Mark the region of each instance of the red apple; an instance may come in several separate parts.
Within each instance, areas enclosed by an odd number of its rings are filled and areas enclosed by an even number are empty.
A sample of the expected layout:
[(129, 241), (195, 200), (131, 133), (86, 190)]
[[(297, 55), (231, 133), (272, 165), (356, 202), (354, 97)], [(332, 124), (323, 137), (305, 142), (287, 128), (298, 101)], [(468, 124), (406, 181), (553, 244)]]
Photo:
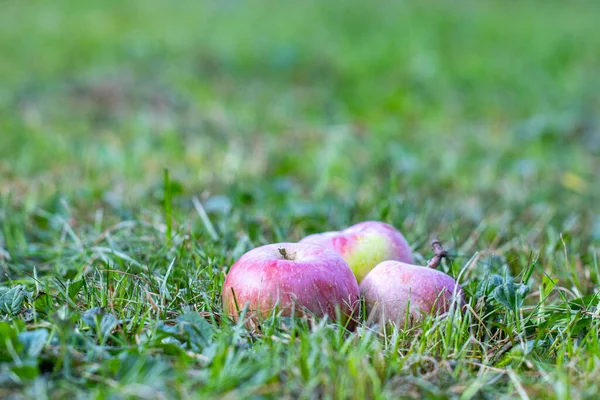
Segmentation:
[(389, 224), (375, 221), (367, 221), (352, 226), (343, 230), (310, 235), (302, 239), (299, 243), (313, 243), (321, 245), (335, 251), (343, 257), (354, 273), (359, 283), (378, 263), (388, 260), (395, 260), (410, 263), (414, 262), (410, 246), (400, 232)]
[(431, 268), (413, 265), (395, 261), (386, 261), (378, 265), (365, 277), (360, 286), (361, 293), (365, 300), (368, 318), (381, 324), (388, 323), (393, 323), (402, 329), (405, 325), (407, 315), (409, 317), (408, 326), (426, 314), (441, 314), (447, 312), (453, 304), (464, 304), (464, 295), (461, 286), (457, 284), (453, 278), (442, 272)]
[(285, 316), (291, 316), (293, 310), (299, 316), (309, 313), (321, 317), (327, 315), (333, 319), (339, 315), (345, 321), (354, 314), (358, 304), (359, 290), (357, 281), (346, 262), (336, 253), (321, 246), (308, 243), (280, 243), (258, 247), (246, 253), (231, 267), (224, 284), (222, 294), (223, 307), (225, 314), (237, 320), (245, 305), (251, 322), (268, 316), (275, 307)]

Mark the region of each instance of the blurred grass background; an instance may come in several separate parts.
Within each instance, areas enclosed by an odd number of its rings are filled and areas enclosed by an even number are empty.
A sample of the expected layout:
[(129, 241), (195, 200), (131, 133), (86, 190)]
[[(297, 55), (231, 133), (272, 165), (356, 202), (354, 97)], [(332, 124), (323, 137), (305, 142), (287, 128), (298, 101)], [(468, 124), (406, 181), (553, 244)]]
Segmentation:
[(33, 3), (6, 2), (1, 17), (2, 135), (1, 152), (3, 180), (26, 182), (29, 191), (48, 186), (68, 191), (82, 186), (104, 190), (119, 182), (149, 184), (167, 165), (183, 182), (200, 187), (219, 187), (223, 183), (287, 175), (309, 191), (346, 193), (364, 185), (370, 190), (382, 190), (384, 186), (370, 187), (394, 174), (402, 192), (453, 200), (489, 193), (496, 198), (532, 203), (557, 196), (569, 206), (582, 206), (584, 196), (595, 193), (600, 142), (598, 124), (600, 37), (593, 34), (597, 7), (591, 3), (529, 2), (505, 4), (501, 2), (316, 2), (181, 2), (176, 5), (159, 1)]
[[(173, 183), (173, 216), (179, 232), (189, 230), (202, 248), (189, 253), (190, 265), (228, 265), (247, 248), (274, 240), (297, 240), (307, 233), (341, 228), (364, 219), (382, 219), (401, 228), (417, 252), (427, 258), (429, 236), (436, 234), (460, 257), (454, 272), (478, 250), (487, 261), (466, 272), (466, 284), (487, 269), (508, 265), (516, 276), (537, 256), (542, 267), (532, 277), (538, 284), (545, 273), (556, 277), (578, 296), (594, 293), (598, 279), (597, 249), (600, 238), (600, 35), (596, 35), (600, 2), (358, 1), (93, 1), (3, 1), (0, 20), (0, 244), (13, 258), (0, 258), (3, 278), (22, 279), (35, 265), (39, 272), (65, 278), (86, 276), (91, 246), (113, 224), (132, 219), (165, 227), (163, 170), (167, 168)], [(163, 273), (170, 260), (168, 244), (137, 232), (117, 239), (110, 245)], [(213, 245), (190, 200), (198, 195), (222, 240)], [(72, 228), (75, 244), (65, 241), (68, 235), (58, 215)], [(211, 312), (218, 308), (218, 296), (200, 307)], [(218, 292), (218, 280), (206, 285)]]

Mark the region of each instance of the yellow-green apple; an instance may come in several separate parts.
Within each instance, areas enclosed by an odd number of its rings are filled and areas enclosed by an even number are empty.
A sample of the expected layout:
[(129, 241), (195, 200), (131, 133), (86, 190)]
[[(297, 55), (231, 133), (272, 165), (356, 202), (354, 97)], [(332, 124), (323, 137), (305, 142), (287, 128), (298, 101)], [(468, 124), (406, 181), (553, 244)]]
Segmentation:
[[(360, 285), (361, 294), (365, 301), (368, 320), (382, 324), (392, 323), (403, 329), (405, 324), (409, 326), (426, 314), (442, 314), (448, 312), (453, 305), (464, 304), (464, 294), (460, 285), (450, 276), (438, 270), (432, 268), (414, 265), (396, 261), (385, 261), (376, 266), (363, 280)], [(409, 320), (405, 321), (408, 315)]]
[(359, 284), (369, 271), (382, 261), (395, 260), (410, 263), (414, 263), (411, 249), (403, 235), (391, 225), (375, 221), (365, 221), (343, 230), (310, 235), (302, 239), (299, 243), (312, 243), (320, 245), (335, 251), (343, 257), (354, 273)]
[(342, 318), (342, 322), (348, 321), (357, 310), (359, 295), (358, 283), (346, 262), (336, 253), (321, 246), (308, 243), (280, 243), (258, 247), (244, 254), (231, 268), (226, 277), (222, 292), (223, 309), (226, 315), (238, 320), (240, 312), (246, 307), (250, 322), (256, 322), (270, 315), (275, 307), (284, 316), (312, 314), (319, 317), (328, 316), (333, 319)]

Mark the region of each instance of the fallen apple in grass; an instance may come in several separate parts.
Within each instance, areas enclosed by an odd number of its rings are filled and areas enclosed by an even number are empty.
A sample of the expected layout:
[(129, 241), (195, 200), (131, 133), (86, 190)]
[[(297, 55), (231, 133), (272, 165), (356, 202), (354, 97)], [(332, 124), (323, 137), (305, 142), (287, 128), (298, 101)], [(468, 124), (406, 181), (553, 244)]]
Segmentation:
[(299, 243), (314, 243), (328, 248), (340, 254), (348, 264), (354, 273), (359, 284), (365, 276), (379, 263), (388, 260), (394, 260), (409, 263), (414, 263), (410, 246), (400, 232), (389, 224), (375, 221), (366, 221), (352, 226), (343, 230), (310, 235), (302, 239)]
[(412, 323), (420, 319), (426, 314), (436, 315), (446, 313), (454, 306), (459, 306), (465, 303), (464, 294), (460, 285), (450, 276), (433, 268), (438, 266), (441, 258), (446, 255), (438, 241), (433, 243), (436, 250), (436, 256), (425, 266), (418, 266), (396, 261), (385, 261), (376, 266), (364, 279), (360, 285), (361, 295), (364, 297), (368, 320), (381, 324), (392, 323), (401, 328), (412, 325)]
[(321, 246), (308, 243), (280, 243), (258, 247), (244, 254), (231, 268), (226, 278), (222, 292), (223, 309), (226, 315), (238, 320), (241, 312), (246, 307), (249, 321), (255, 322), (269, 316), (275, 308), (284, 316), (312, 314), (319, 317), (327, 315), (333, 319), (341, 316), (343, 323), (353, 316), (357, 308), (359, 296), (359, 290), (357, 281), (346, 262), (336, 253)]

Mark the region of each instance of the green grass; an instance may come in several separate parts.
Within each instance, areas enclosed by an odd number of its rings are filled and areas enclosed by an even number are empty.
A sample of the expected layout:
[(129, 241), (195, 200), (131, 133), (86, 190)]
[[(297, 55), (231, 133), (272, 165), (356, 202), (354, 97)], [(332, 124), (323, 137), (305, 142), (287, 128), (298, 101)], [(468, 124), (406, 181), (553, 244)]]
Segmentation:
[[(598, 287), (600, 283), (600, 74), (600, 37), (597, 33), (598, 2), (342, 2), (139, 1), (4, 2), (0, 21), (0, 397), (194, 398), (596, 398), (600, 395)], [(269, 242), (298, 240), (308, 233), (338, 229), (369, 218), (390, 222), (403, 231), (421, 263), (431, 256), (430, 237), (439, 236), (453, 256), (442, 268), (464, 285), (471, 305), (463, 315), (428, 319), (412, 329), (381, 333), (362, 325), (353, 333), (329, 321), (273, 318), (254, 332), (221, 317), (220, 290), (228, 267), (247, 250)]]

